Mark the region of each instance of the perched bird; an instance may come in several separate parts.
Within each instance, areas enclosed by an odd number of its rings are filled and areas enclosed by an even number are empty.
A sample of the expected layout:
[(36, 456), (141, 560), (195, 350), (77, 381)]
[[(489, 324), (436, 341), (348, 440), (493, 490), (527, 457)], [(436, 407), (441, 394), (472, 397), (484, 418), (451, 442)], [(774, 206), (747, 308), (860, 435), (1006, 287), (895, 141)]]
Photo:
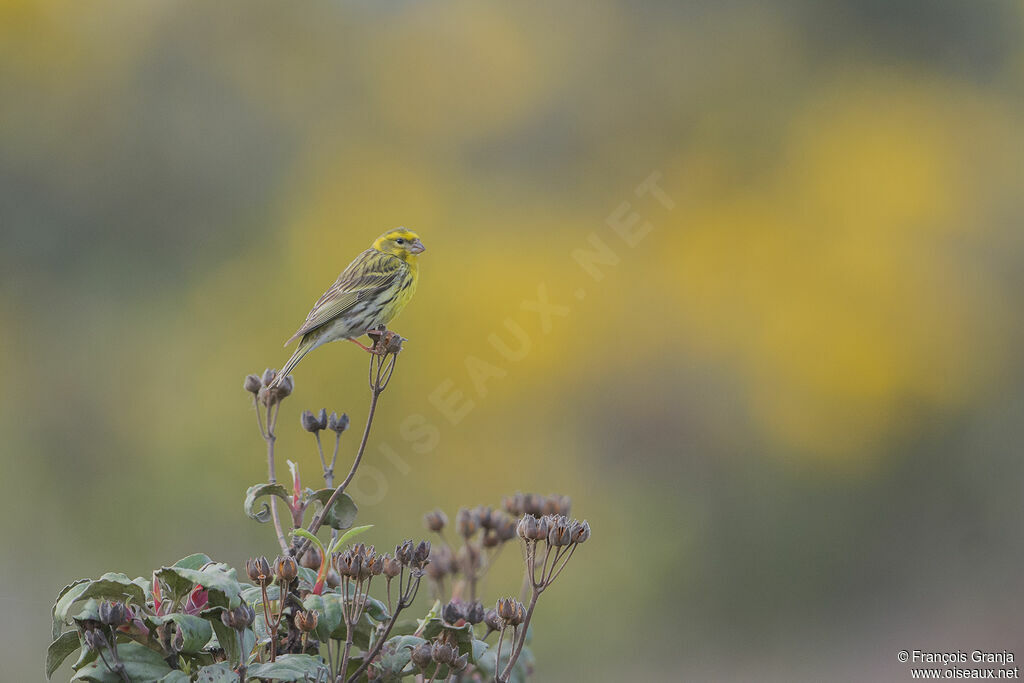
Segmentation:
[(376, 239), (371, 248), (363, 252), (348, 265), (335, 282), (316, 302), (303, 324), (285, 345), (301, 337), (297, 348), (270, 386), (289, 374), (304, 356), (314, 349), (329, 342), (340, 340), (352, 341), (368, 352), (372, 350), (359, 342), (356, 338), (385, 325), (402, 311), (411, 299), (417, 287), (418, 275), (417, 255), (426, 250), (417, 234), (400, 227), (385, 233)]

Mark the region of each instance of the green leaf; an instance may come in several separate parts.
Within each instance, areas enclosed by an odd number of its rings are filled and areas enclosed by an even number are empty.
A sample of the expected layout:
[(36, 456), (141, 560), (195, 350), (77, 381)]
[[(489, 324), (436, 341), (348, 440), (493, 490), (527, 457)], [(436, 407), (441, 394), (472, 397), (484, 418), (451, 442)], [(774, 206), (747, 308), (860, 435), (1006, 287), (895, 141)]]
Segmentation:
[(93, 599), (106, 599), (131, 602), (141, 605), (145, 605), (146, 597), (144, 589), (129, 579), (126, 575), (118, 573), (108, 573), (95, 580), (80, 580), (62, 590), (53, 609), (53, 621), (54, 639), (59, 636), (63, 624), (67, 623), (73, 609), (78, 602)]
[(382, 649), (379, 658), (379, 669), (382, 681), (401, 681), (401, 673), (410, 662), (412, 649), (427, 641), (422, 638), (412, 635), (390, 637)]
[(244, 505), (244, 512), (251, 518), (259, 522), (264, 523), (271, 521), (270, 505), (265, 501), (260, 509), (255, 509), (256, 500), (267, 495), (274, 495), (283, 499), (285, 503), (290, 505), (290, 497), (285, 488), (279, 484), (259, 484), (249, 487), (247, 490)]
[(210, 622), (199, 616), (175, 613), (165, 616), (166, 621), (175, 623), (177, 631), (181, 633), (183, 638), (183, 644), (180, 651), (191, 654), (201, 652), (209, 642), (213, 634)]
[(332, 546), (332, 552), (353, 538), (373, 528), (373, 525), (364, 525), (362, 526), (356, 527), (349, 529), (336, 540)]
[(190, 683), (190, 678), (187, 674), (180, 670), (172, 670), (172, 671), (160, 679), (158, 683)]
[(429, 618), (424, 626), (421, 635), (428, 640), (432, 640), (436, 637), (443, 631), (448, 632), (450, 639), (454, 640), (459, 645), (459, 655), (472, 651), (473, 636), (472, 625), (467, 623), (460, 627), (451, 626), (446, 624), (439, 618)]
[(79, 622), (88, 620), (95, 621), (99, 621), (99, 609), (101, 601), (95, 598), (91, 598), (84, 601), (75, 603), (76, 609), (68, 610), (74, 613), (69, 617), (74, 621)]
[(47, 649), (46, 668), (46, 675), (48, 680), (53, 673), (63, 662), (67, 657), (81, 646), (81, 642), (77, 631), (69, 631), (62, 634), (51, 643)]
[(148, 602), (153, 600), (152, 591), (152, 581), (144, 577), (137, 577), (131, 581), (143, 590), (145, 597)]
[(145, 593), (143, 589), (122, 573), (106, 573), (96, 580), (92, 581), (86, 590), (80, 595), (78, 599), (93, 598), (102, 598), (118, 600), (129, 600), (141, 605), (145, 605)]
[[(350, 528), (357, 517), (358, 509), (352, 498), (347, 493), (341, 493), (335, 500), (323, 519), (323, 523), (337, 530), (342, 530)], [(310, 500), (318, 502), (321, 506), (325, 505), (336, 490), (328, 488), (313, 492), (310, 496)]]
[(316, 595), (310, 594), (303, 602), (304, 609), (308, 611), (314, 611), (318, 613), (317, 627), (315, 631), (317, 639), (322, 642), (326, 642), (334, 631), (342, 625), (343, 619), (340, 596), (332, 592), (325, 595)]
[(227, 662), (221, 662), (216, 664), (205, 666), (199, 669), (198, 674), (197, 683), (237, 683), (238, 675)]
[[(125, 668), (125, 672), (131, 681), (159, 681), (172, 670), (159, 653), (135, 642), (118, 643), (118, 654)], [(94, 683), (121, 683), (122, 679), (120, 675), (108, 669), (102, 659), (98, 659), (79, 670), (71, 680), (76, 681), (88, 681)], [(109, 651), (104, 653), (108, 662), (112, 662)]]
[(470, 653), (470, 661), (475, 664), (485, 655), (489, 648), (489, 646), (484, 640), (474, 639), (472, 643), (472, 647)]
[[(84, 584), (88, 583), (90, 579), (79, 579), (63, 588), (58, 594), (51, 612), (52, 618), (52, 637), (55, 641), (61, 634), (66, 618), (67, 609), (70, 605), (85, 588)], [(58, 617), (58, 611), (62, 611), (62, 616)], [(67, 598), (70, 594), (73, 597)]]
[(251, 677), (268, 679), (275, 681), (305, 681), (307, 676), (314, 679), (328, 668), (321, 658), (302, 654), (286, 654), (278, 657), (276, 661), (256, 665), (250, 668), (247, 674)]
[(199, 584), (210, 593), (210, 602), (212, 606), (234, 607), (240, 604), (239, 594), (241, 589), (235, 570), (222, 563), (213, 563), (200, 570), (181, 567), (163, 567), (156, 572), (156, 576), (165, 583), (177, 599), (182, 597)]
[(317, 578), (318, 571), (303, 566), (299, 566), (298, 571), (299, 572), (298, 576), (301, 588), (305, 588), (310, 591), (315, 585)]
[(79, 652), (79, 656), (76, 662), (71, 666), (72, 670), (77, 671), (97, 659), (97, 655), (95, 651), (91, 650), (87, 647), (82, 647)]
[(236, 631), (227, 627), (220, 618), (221, 613), (225, 611), (225, 607), (216, 607), (202, 611), (200, 616), (209, 622), (214, 632), (218, 646), (224, 651), (228, 661), (235, 667), (239, 664), (243, 655), (248, 655), (255, 643), (255, 635), (251, 629), (245, 629), (242, 633), (243, 644), (240, 650)]
[(176, 562), (172, 565), (173, 567), (200, 570), (205, 566), (213, 562), (210, 557), (203, 553), (196, 553), (185, 557)]

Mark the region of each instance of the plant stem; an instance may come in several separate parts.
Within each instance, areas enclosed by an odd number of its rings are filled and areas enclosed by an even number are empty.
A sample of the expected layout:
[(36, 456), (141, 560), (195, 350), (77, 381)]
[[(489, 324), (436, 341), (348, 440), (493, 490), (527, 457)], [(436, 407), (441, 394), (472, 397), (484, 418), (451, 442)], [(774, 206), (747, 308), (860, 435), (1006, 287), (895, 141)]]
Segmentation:
[(496, 646), (495, 655), (495, 664), (496, 680), (497, 678), (497, 671), (500, 664), (500, 657), (503, 640), (505, 629), (504, 625), (500, 630), (498, 641)]
[(383, 633), (369, 652), (364, 656), (363, 661), (359, 668), (347, 679), (347, 683), (354, 683), (378, 654), (387, 640), (388, 636), (396, 623), (402, 610), (412, 604), (418, 591), (419, 579), (410, 577), (410, 584), (404, 593), (400, 594), (396, 607)]
[[(312, 534), (316, 534), (327, 514), (338, 498), (352, 480), (361, 461), (372, 425), (378, 400), (384, 388), (373, 388), (369, 411), (361, 442), (351, 468), (345, 479), (334, 491), (319, 513), (315, 516), (307, 530)], [(294, 555), (300, 558), (311, 543), (305, 538), (295, 551)]]
[(542, 589), (534, 588), (529, 607), (525, 618), (522, 624), (522, 631), (518, 638), (514, 639), (514, 647), (508, 662), (500, 677), (496, 677), (497, 683), (508, 683), (511, 672), (524, 646), (527, 632), (539, 596)]
[[(277, 413), (272, 405), (267, 406), (266, 425), (264, 429), (260, 408), (257, 404), (257, 419), (261, 434), (265, 439), (267, 446), (268, 476), (268, 483), (276, 484), (275, 451), (276, 436), (275, 432)], [(283, 552), (287, 551), (288, 543), (282, 529), (276, 506), (276, 496), (271, 496), (270, 505), (271, 516), (278, 542)]]
[(346, 638), (344, 651), (339, 672), (340, 676), (344, 676), (347, 670), (347, 667), (354, 635), (354, 630), (353, 625), (346, 620)]

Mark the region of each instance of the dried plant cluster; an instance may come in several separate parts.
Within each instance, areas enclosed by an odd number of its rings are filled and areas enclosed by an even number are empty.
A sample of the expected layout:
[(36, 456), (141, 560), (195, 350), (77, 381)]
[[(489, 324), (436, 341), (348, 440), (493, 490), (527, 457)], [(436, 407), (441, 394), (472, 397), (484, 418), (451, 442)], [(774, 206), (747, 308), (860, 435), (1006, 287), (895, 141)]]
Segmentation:
[[(380, 396), (389, 385), (404, 339), (384, 329), (375, 335), (369, 370), (370, 404), (366, 425), (346, 477), (335, 486), (335, 468), (350, 418), (344, 414), (303, 411), (299, 423), (313, 437), (325, 486), (317, 490), (302, 487), (298, 467), (289, 461), (290, 487), (278, 483), (276, 476), (276, 431), (281, 405), (295, 389), (290, 375), (275, 383), (275, 371), (245, 377), (244, 387), (254, 399), (259, 431), (266, 444), (268, 481), (248, 488), (242, 508), (251, 519), (272, 525), (280, 553), (272, 561), (262, 556), (249, 559), (241, 579), (235, 570), (199, 552), (134, 580), (119, 572), (77, 581), (62, 589), (53, 608), (53, 640), (47, 652), (47, 677), (75, 652), (72, 681), (185, 683), (189, 682), (308, 681), (335, 683), (362, 681), (524, 681), (534, 670), (529, 648), (530, 624), (540, 595), (557, 579), (575, 552), (590, 536), (590, 524), (571, 519), (569, 498), (518, 493), (503, 500), (501, 507), (458, 508), (452, 525), (441, 509), (426, 513), (424, 523), (434, 540), (404, 540), (388, 553), (352, 540), (372, 525), (354, 526), (358, 507), (345, 491), (363, 458)], [(501, 597), (490, 607), (481, 600), (481, 581), (509, 544), (519, 546), (525, 574), (519, 597)], [(432, 602), (422, 615), (411, 612), (425, 578)]]

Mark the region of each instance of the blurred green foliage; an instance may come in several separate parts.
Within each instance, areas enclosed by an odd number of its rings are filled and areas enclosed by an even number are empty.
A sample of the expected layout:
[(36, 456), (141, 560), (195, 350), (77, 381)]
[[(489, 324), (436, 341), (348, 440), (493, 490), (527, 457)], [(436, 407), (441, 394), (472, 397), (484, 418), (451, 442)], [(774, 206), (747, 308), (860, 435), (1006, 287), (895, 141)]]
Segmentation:
[[(393, 327), (411, 339), (383, 405), (367, 460), (381, 475), (362, 484), (379, 547), (416, 533), (425, 509), (495, 502), (513, 489), (566, 492), (595, 529), (588, 555), (547, 598), (536, 628), (567, 635), (537, 647), (541, 681), (694, 678), (814, 680), (829, 676), (886, 678), (898, 646), (1006, 648), (1021, 642), (1019, 564), (1024, 557), (1019, 450), (1024, 425), (1021, 167), (1024, 144), (1024, 14), (1019, 3), (909, 0), (546, 3), (274, 2), (92, 2), (1, 0), (0, 22), (0, 474), (3, 478), (0, 654), (10, 675), (28, 681), (41, 671), (50, 597), (69, 580), (119, 567), (131, 575), (204, 547), (233, 564), (274, 546), (270, 535), (242, 515), (242, 492), (265, 476), (261, 442), (240, 380), (287, 358), (280, 345), (345, 264), (385, 228), (407, 224), (426, 242), (419, 294)], [(316, 453), (297, 423), (301, 408), (347, 410), (360, 425), (366, 413), (365, 358), (353, 345), (333, 345), (303, 361), (281, 430), (281, 454), (316, 472)], [(595, 233), (621, 260), (597, 283), (570, 257)], [(506, 318), (525, 329), (531, 348), (520, 361), (505, 360), (487, 340), (493, 332), (512, 344)], [(607, 223), (634, 210), (653, 228), (633, 249)], [(442, 385), (475, 404), (455, 425), (430, 397)], [(536, 300), (539, 285), (569, 314), (543, 321), (521, 303)], [(674, 209), (633, 190), (656, 170)], [(515, 561), (484, 590), (517, 584)], [(401, 430), (408, 420), (437, 429), (430, 440)]]

